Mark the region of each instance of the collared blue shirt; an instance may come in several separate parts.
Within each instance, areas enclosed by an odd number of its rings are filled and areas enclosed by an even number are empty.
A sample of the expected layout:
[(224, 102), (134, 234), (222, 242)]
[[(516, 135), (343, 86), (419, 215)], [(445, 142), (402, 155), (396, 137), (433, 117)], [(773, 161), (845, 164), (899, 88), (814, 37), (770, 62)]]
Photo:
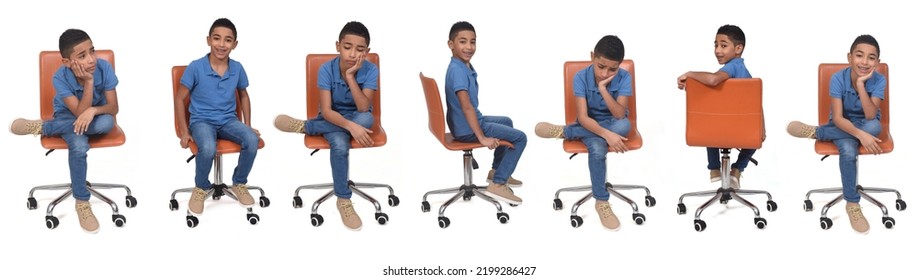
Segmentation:
[[(64, 103), (64, 99), (71, 96), (75, 96), (79, 100), (83, 99), (84, 90), (83, 86), (77, 80), (72, 70), (67, 67), (62, 65), (55, 73), (52, 79), (52, 83), (55, 90), (55, 96), (53, 102), (53, 106), (55, 113), (62, 112), (71, 112)], [(119, 82), (112, 66), (108, 61), (101, 59), (96, 59), (96, 67), (93, 74), (93, 89), (94, 89), (91, 106), (101, 106), (107, 104), (105, 91), (114, 90)]]
[[(830, 84), (830, 97), (842, 99), (843, 107), (843, 117), (850, 120), (855, 119), (864, 119), (865, 117), (861, 101), (857, 92), (852, 83), (851, 72), (851, 67), (847, 67), (833, 75)], [(870, 97), (876, 97), (883, 100), (885, 97), (885, 92), (887, 84), (886, 77), (878, 72), (874, 72), (870, 78), (865, 83), (865, 89)], [(881, 118), (881, 112), (878, 107), (876, 118)], [(832, 120), (832, 111), (830, 115), (830, 120)]]
[(746, 68), (744, 63), (744, 59), (739, 57), (735, 57), (723, 65), (725, 66), (718, 70), (729, 74), (729, 78), (752, 78), (752, 76)]
[(457, 92), (463, 90), (467, 91), (470, 102), (476, 113), (477, 119), (481, 124), (484, 115), (478, 110), (478, 92), (477, 73), (471, 64), (467, 67), (463, 61), (456, 57), (452, 57), (447, 70), (445, 82), (445, 91), (447, 106), (447, 113), (446, 118), (447, 124), (451, 132), (455, 136), (460, 136), (469, 135), (474, 133), (466, 119), (460, 102), (458, 97)]
[[(588, 116), (596, 120), (602, 120), (614, 118), (603, 98), (599, 90), (595, 76), (594, 65), (591, 65), (579, 71), (574, 77), (573, 84), (575, 97), (580, 98), (586, 98), (588, 110)], [(632, 75), (626, 70), (620, 68), (607, 86), (608, 91), (614, 100), (621, 96), (632, 96), (633, 92), (632, 87)], [(627, 107), (626, 114), (627, 118), (629, 111)]]
[(192, 61), (186, 69), (180, 81), (182, 85), (190, 90), (190, 103), (189, 107), (190, 117), (190, 124), (200, 121), (205, 121), (214, 125), (222, 125), (233, 119), (239, 119), (236, 114), (237, 102), (237, 89), (247, 89), (249, 82), (246, 73), (241, 63), (229, 58), (228, 67), (223, 76), (218, 75), (212, 68), (208, 59), (209, 53), (202, 58)]
[[(344, 115), (345, 114), (357, 111), (352, 92), (341, 74), (340, 60), (338, 56), (320, 66), (319, 73), (317, 78), (318, 88), (330, 91), (332, 102), (331, 106), (332, 110)], [(355, 75), (355, 79), (359, 87), (363, 90), (365, 89), (378, 90), (378, 84), (379, 70), (377, 66), (368, 60), (364, 60)], [(372, 104), (370, 109), (372, 112)]]

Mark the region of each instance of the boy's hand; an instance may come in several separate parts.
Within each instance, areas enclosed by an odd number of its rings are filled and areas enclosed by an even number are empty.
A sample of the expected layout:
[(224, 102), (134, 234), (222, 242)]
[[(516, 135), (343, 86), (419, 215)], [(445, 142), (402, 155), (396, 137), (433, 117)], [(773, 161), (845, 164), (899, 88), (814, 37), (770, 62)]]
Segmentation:
[(686, 74), (684, 74), (678, 77), (678, 89), (683, 90), (685, 87), (687, 78)]
[(882, 151), (878, 143), (882, 142), (881, 140), (867, 133), (862, 133), (858, 138), (862, 146), (870, 153), (876, 155), (880, 154)]
[(603, 88), (607, 87), (608, 85), (615, 76), (616, 75), (613, 75), (609, 77), (598, 82), (598, 87)]
[(260, 131), (254, 128), (250, 127), (259, 138), (260, 136)]
[(186, 132), (187, 133), (181, 133), (179, 139), (180, 145), (183, 149), (187, 149), (189, 147), (189, 143), (192, 141), (192, 137)]
[(500, 140), (496, 138), (489, 137), (485, 137), (478, 140), (481, 142), (479, 143), (486, 147), (492, 150), (498, 147), (500, 143)]
[(356, 72), (360, 69), (365, 58), (365, 54), (362, 52), (358, 54), (358, 55), (356, 63), (351, 67), (346, 70), (346, 74), (353, 77)]
[(869, 74), (858, 78), (857, 81), (857, 83), (864, 85), (864, 84), (867, 80), (871, 78), (876, 70), (877, 66), (871, 67)]
[(608, 146), (612, 149), (613, 152), (620, 153), (624, 153), (628, 150), (623, 141), (629, 140), (628, 139), (617, 134), (612, 132), (608, 133), (610, 134), (604, 136), (604, 138), (607, 142)]
[(92, 83), (94, 75), (86, 70), (84, 65), (76, 61), (72, 60), (71, 59), (71, 63), (67, 65), (73, 72), (76, 78), (83, 81), (87, 83)]
[(353, 122), (348, 129), (353, 139), (354, 139), (361, 145), (365, 147), (369, 147), (374, 143), (372, 139), (369, 134), (374, 132), (369, 129), (363, 127)]
[(74, 131), (77, 135), (81, 135), (87, 130), (89, 125), (93, 119), (97, 110), (97, 109), (93, 107), (88, 107), (84, 112), (80, 114), (74, 122)]

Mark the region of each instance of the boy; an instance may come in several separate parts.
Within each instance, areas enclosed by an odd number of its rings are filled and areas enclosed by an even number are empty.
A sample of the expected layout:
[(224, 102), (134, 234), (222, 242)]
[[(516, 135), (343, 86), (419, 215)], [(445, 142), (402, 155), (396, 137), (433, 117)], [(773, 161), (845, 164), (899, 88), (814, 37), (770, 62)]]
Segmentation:
[(807, 125), (795, 120), (787, 125), (787, 131), (792, 136), (833, 142), (839, 150), (839, 166), (843, 188), (843, 195), (846, 202), (846, 211), (852, 227), (857, 233), (867, 233), (870, 227), (863, 215), (859, 204), (860, 196), (856, 189), (857, 181), (857, 172), (856, 159), (859, 153), (859, 144), (872, 154), (878, 154), (882, 152), (878, 143), (882, 141), (877, 138), (882, 129), (880, 119), (882, 115), (880, 103), (885, 97), (885, 91), (887, 84), (886, 77), (875, 71), (880, 62), (879, 55), (879, 45), (875, 38), (870, 35), (861, 35), (854, 40), (847, 55), (849, 66), (833, 75), (830, 84), (831, 108), (830, 121), (818, 127)]
[[(213, 22), (206, 41), (211, 51), (203, 57), (191, 62), (186, 69), (181, 79), (175, 106), (180, 129), (180, 146), (187, 149), (190, 141), (194, 141), (198, 148), (196, 157), (195, 186), (188, 204), (189, 213), (198, 217), (203, 213), (206, 196), (212, 185), (208, 178), (216, 152), (217, 139), (227, 139), (241, 146), (237, 166), (232, 177), (233, 186), (229, 188), (242, 207), (251, 208), (255, 202), (248, 190), (246, 184), (258, 150), (259, 131), (251, 127), (249, 94), (246, 89), (249, 84), (246, 72), (240, 63), (229, 58), (230, 53), (238, 44), (236, 26), (227, 18), (220, 18)], [(185, 106), (183, 101), (190, 95), (190, 102), (188, 110), (190, 114), (189, 124), (185, 124)], [(241, 108), (244, 123), (240, 121), (236, 113), (237, 105)]]
[(13, 134), (20, 135), (30, 134), (51, 137), (58, 136), (63, 138), (67, 144), (69, 153), (68, 157), (71, 181), (71, 188), (80, 225), (85, 232), (96, 233), (99, 229), (99, 223), (92, 211), (89, 200), (91, 195), (87, 188), (86, 176), (87, 172), (87, 153), (89, 149), (89, 138), (108, 133), (115, 125), (114, 117), (119, 110), (116, 94), (117, 79), (112, 66), (108, 61), (97, 59), (93, 42), (85, 31), (74, 29), (68, 29), (59, 36), (59, 47), (63, 64), (54, 74), (52, 82), (55, 90), (53, 119), (48, 121), (17, 119), (12, 122), (10, 129)]
[(362, 221), (354, 210), (350, 199), (352, 192), (348, 184), (349, 164), (349, 153), (352, 138), (363, 146), (370, 146), (374, 144), (370, 136), (375, 117), (371, 114), (374, 95), (378, 87), (379, 68), (365, 59), (369, 52), (370, 35), (368, 29), (361, 22), (353, 21), (347, 23), (341, 30), (336, 45), (337, 57), (321, 65), (317, 79), (320, 92), (320, 114), (315, 118), (307, 121), (296, 119), (286, 115), (278, 115), (275, 120), (275, 127), (283, 132), (302, 133), (310, 135), (322, 135), (330, 143), (330, 155), (334, 192), (337, 198), (337, 205), (343, 224), (348, 228), (356, 231), (361, 229)]
[[(514, 128), (511, 118), (500, 116), (484, 116), (478, 109), (479, 102), (478, 97), (479, 91), (476, 72), (470, 61), (476, 50), (476, 35), (474, 27), (469, 22), (461, 21), (454, 24), (451, 28), (449, 34), (448, 46), (452, 52), (452, 57), (446, 74), (445, 91), (447, 106), (446, 122), (455, 140), (463, 142), (477, 142), (490, 149), (495, 149), (492, 167), (487, 178), (489, 184), (486, 190), (496, 199), (512, 204), (520, 205), (523, 200), (512, 193), (508, 186), (521, 187), (522, 182), (511, 177), (514, 171), (527, 142), (525, 133)], [(503, 140), (513, 143), (514, 149), (499, 145), (499, 140)]]
[(624, 58), (624, 45), (618, 36), (608, 35), (600, 39), (591, 53), (592, 64), (576, 74), (573, 82), (577, 108), (577, 121), (567, 126), (555, 125), (544, 122), (537, 124), (535, 131), (537, 136), (545, 138), (562, 138), (570, 140), (580, 140), (587, 146), (589, 153), (588, 162), (593, 196), (596, 200), (595, 208), (603, 226), (614, 231), (620, 228), (618, 217), (614, 214), (608, 201), (610, 194), (606, 187), (606, 156), (610, 148), (617, 153), (625, 153), (627, 149), (623, 142), (631, 129), (631, 124), (628, 118), (629, 110), (629, 98), (632, 94), (632, 76), (627, 70), (618, 68)]
[[(715, 86), (730, 78), (752, 78), (746, 67), (741, 56), (745, 46), (745, 35), (739, 27), (732, 25), (724, 25), (717, 30), (715, 41), (715, 55), (718, 62), (724, 66), (715, 73), (690, 71), (678, 77), (678, 88), (683, 90), (687, 79), (693, 79), (709, 86)], [(740, 188), (740, 177), (756, 150), (752, 149), (742, 149), (738, 156), (737, 160), (731, 167), (730, 174), (733, 188)], [(708, 165), (711, 183), (722, 180), (720, 155), (718, 147), (707, 147)]]

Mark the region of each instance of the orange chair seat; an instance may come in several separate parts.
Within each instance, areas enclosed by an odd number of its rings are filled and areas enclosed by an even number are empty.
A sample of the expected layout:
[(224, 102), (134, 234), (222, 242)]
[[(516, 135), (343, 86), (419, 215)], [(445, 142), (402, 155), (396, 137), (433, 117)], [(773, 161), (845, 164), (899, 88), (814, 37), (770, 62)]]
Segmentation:
[[(373, 145), (365, 147), (359, 144), (356, 140), (352, 139), (351, 142), (351, 148), (367, 148), (384, 146), (387, 141), (387, 137), (385, 131), (382, 127), (379, 122), (375, 122), (371, 129), (372, 133), (370, 135), (373, 140)], [(304, 143), (307, 148), (312, 149), (329, 149), (330, 147), (329, 143), (324, 137), (320, 135), (316, 136), (306, 135), (304, 138)]]
[[(820, 155), (838, 155), (839, 151), (835, 144), (830, 141), (815, 141), (815, 152)], [(882, 154), (884, 154), (892, 152), (894, 145), (892, 138), (889, 132), (886, 127), (882, 131), (878, 138), (882, 140), (882, 142), (878, 144), (882, 150)], [(859, 146), (859, 154), (863, 155), (866, 154), (870, 154), (863, 146)]]
[[(477, 142), (463, 142), (455, 140), (451, 133), (444, 133), (444, 142), (442, 142), (443, 146), (447, 149), (451, 151), (460, 151), (471, 150), (480, 148), (484, 148), (484, 146)], [(512, 148), (514, 147), (512, 143), (504, 140), (500, 140), (500, 146), (506, 146)]]
[[(126, 137), (122, 129), (116, 123), (112, 130), (108, 133), (104, 135), (94, 136), (89, 138), (89, 144), (91, 148), (96, 148), (113, 147), (123, 145), (126, 141)], [(68, 147), (63, 138), (55, 136), (56, 137), (47, 137), (43, 136), (41, 139), (41, 145), (46, 149), (67, 149)]]

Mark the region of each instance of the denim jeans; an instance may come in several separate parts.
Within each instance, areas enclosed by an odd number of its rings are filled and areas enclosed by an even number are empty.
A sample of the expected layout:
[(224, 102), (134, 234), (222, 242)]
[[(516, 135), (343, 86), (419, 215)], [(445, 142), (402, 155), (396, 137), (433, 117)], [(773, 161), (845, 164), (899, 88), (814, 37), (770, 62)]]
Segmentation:
[[(338, 126), (324, 119), (321, 115), (316, 118), (307, 121), (304, 126), (304, 133), (311, 135), (321, 135), (330, 143), (330, 159), (333, 181), (333, 187), (336, 197), (344, 199), (350, 199), (352, 192), (348, 184), (349, 176), (349, 151), (351, 148), (351, 133), (346, 129)], [(371, 112), (355, 112), (342, 113), (343, 118), (369, 129), (374, 124), (374, 117)]]
[[(756, 149), (741, 149), (739, 154), (735, 163), (731, 165), (731, 168), (735, 168), (742, 172), (743, 172), (749, 163), (752, 156), (756, 151)], [(717, 148), (707, 147), (708, 163), (708, 169), (713, 170), (720, 170), (721, 166), (721, 161), (720, 152), (721, 148)]]
[[(817, 128), (816, 133), (817, 140), (822, 141), (832, 141), (837, 147), (839, 151), (839, 167), (841, 176), (844, 199), (848, 202), (858, 203), (860, 200), (860, 194), (856, 191), (857, 181), (857, 159), (859, 152), (860, 141), (855, 137), (836, 127), (831, 120), (830, 122)], [(876, 137), (881, 133), (881, 125), (879, 120), (876, 118), (872, 120), (860, 119), (854, 119), (850, 120), (855, 127)]]
[(233, 173), (232, 180), (232, 184), (246, 184), (258, 150), (259, 139), (254, 130), (237, 119), (234, 119), (222, 125), (215, 125), (205, 121), (199, 121), (195, 122), (190, 125), (190, 132), (193, 139), (198, 148), (198, 152), (195, 159), (196, 168), (195, 175), (195, 186), (205, 190), (211, 189), (211, 183), (208, 176), (210, 174), (213, 162), (216, 155), (216, 149), (217, 139), (225, 139), (240, 145), (241, 149), (239, 153), (238, 163)]
[[(500, 146), (494, 150), (494, 158), (492, 164), (492, 169), (496, 170), (492, 182), (495, 184), (505, 184), (516, 168), (518, 162), (526, 146), (527, 141), (526, 134), (519, 130), (514, 128), (512, 120), (510, 118), (502, 116), (484, 116), (482, 120), (479, 124), (485, 136), (504, 140), (512, 143), (515, 148), (510, 148), (506, 146)], [(454, 136), (454, 139), (461, 142), (479, 142), (478, 138), (473, 133), (468, 135)]]
[[(602, 137), (585, 128), (578, 123), (574, 123), (565, 127), (564, 132), (566, 140), (579, 140), (584, 143), (588, 150), (588, 166), (589, 170), (593, 197), (597, 200), (606, 202), (609, 198), (610, 194), (606, 187), (607, 179), (607, 164), (606, 160), (609, 149), (607, 141)], [(631, 121), (627, 118), (620, 119), (610, 118), (609, 119), (597, 120), (598, 124), (605, 129), (613, 132), (626, 138), (631, 129)]]
[(96, 115), (90, 123), (85, 132), (81, 135), (74, 134), (74, 123), (76, 119), (75, 115), (68, 111), (55, 112), (53, 120), (43, 122), (42, 127), (42, 136), (59, 136), (63, 138), (67, 144), (68, 148), (68, 159), (70, 171), (71, 185), (72, 193), (74, 198), (80, 200), (89, 200), (91, 194), (87, 189), (86, 181), (87, 167), (87, 153), (90, 147), (88, 142), (90, 137), (106, 134), (114, 127), (115, 122), (113, 116), (108, 114), (104, 114)]

